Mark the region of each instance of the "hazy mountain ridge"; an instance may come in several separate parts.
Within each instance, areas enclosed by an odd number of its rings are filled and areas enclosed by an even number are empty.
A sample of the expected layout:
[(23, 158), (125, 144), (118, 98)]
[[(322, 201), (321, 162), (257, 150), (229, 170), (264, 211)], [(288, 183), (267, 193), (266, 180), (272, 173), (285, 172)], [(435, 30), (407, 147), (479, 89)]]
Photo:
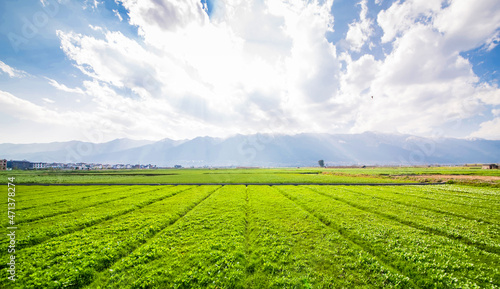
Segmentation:
[(319, 159), (323, 159), (327, 165), (405, 165), (483, 163), (500, 163), (500, 141), (477, 139), (468, 140), (447, 138), (437, 139), (424, 138), (407, 135), (397, 135), (373, 133), (332, 135), (328, 134), (310, 134), (286, 135), (258, 134), (254, 135), (236, 135), (225, 139), (208, 137), (199, 137), (189, 140), (174, 140), (166, 139), (155, 142), (125, 139), (120, 139), (98, 144), (76, 141), (41, 144), (0, 144), (0, 158), (46, 162), (79, 162), (111, 164), (123, 163), (132, 164), (155, 164), (161, 166), (172, 166), (176, 164), (189, 166), (316, 166)]

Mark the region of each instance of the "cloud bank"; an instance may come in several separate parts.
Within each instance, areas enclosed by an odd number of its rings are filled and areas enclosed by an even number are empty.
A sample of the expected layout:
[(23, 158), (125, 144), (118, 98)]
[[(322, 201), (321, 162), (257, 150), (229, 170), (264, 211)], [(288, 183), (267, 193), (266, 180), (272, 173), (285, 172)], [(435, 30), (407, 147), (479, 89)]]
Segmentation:
[[(138, 30), (136, 37), (105, 27), (92, 26), (93, 34), (66, 28), (56, 29), (61, 48), (68, 60), (84, 75), (78, 87), (72, 88), (51, 78), (46, 78), (51, 86), (70, 95), (81, 97), (91, 104), (75, 112), (85, 115), (85, 121), (74, 120), (71, 125), (100, 130), (110, 139), (117, 137), (166, 138), (190, 138), (201, 135), (226, 136), (238, 133), (297, 133), (304, 132), (357, 133), (368, 131), (436, 136), (469, 136), (500, 140), (500, 90), (496, 85), (483, 81), (474, 73), (472, 64), (462, 53), (474, 49), (493, 50), (498, 43), (500, 24), (500, 3), (494, 0), (477, 0), (428, 1), (422, 0), (396, 1), (373, 16), (371, 1), (362, 0), (353, 7), (358, 13), (340, 42), (334, 44), (329, 36), (337, 34), (334, 4), (332, 0), (266, 0), (262, 1), (216, 0), (210, 14), (199, 0), (124, 0), (118, 2), (128, 17), (123, 19), (116, 9), (111, 12), (116, 21), (126, 21)], [(7, 102), (22, 115), (36, 109), (20, 98), (2, 91), (0, 102)], [(36, 115), (39, 122), (49, 115), (56, 120), (63, 118), (65, 113), (43, 106)], [(0, 61), (0, 69), (11, 77), (23, 75)], [(104, 9), (97, 3), (93, 2), (93, 9)]]

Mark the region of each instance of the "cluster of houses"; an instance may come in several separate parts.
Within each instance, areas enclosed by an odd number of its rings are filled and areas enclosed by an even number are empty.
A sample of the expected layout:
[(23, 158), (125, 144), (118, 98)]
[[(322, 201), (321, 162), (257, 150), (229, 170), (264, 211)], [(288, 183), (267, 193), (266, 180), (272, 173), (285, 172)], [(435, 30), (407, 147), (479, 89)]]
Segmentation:
[[(145, 165), (136, 164), (134, 165), (128, 164), (110, 164), (88, 163), (55, 163), (33, 162), (25, 160), (20, 161), (12, 160), (0, 159), (0, 170), (36, 170), (45, 169), (68, 170), (95, 170), (118, 169), (154, 169), (161, 168), (154, 165), (149, 164)], [(483, 169), (499, 169), (499, 164), (466, 164), (465, 166), (481, 167)], [(367, 166), (343, 166), (340, 168), (364, 168)], [(172, 168), (181, 169), (182, 165), (176, 165)], [(258, 168), (256, 167), (235, 167), (238, 168)], [(210, 168), (207, 166), (203, 166), (203, 168)], [(227, 168), (233, 168), (231, 165)], [(337, 168), (335, 167), (327, 167), (330, 168)]]
[(72, 170), (93, 170), (116, 169), (157, 169), (156, 165), (146, 164), (148, 165), (143, 165), (135, 164), (137, 165), (125, 164), (113, 164), (81, 163), (52, 163), (36, 162), (32, 162), (25, 160), (20, 161), (14, 160), (9, 161), (5, 159), (0, 159), (0, 170), (28, 170), (49, 169)]

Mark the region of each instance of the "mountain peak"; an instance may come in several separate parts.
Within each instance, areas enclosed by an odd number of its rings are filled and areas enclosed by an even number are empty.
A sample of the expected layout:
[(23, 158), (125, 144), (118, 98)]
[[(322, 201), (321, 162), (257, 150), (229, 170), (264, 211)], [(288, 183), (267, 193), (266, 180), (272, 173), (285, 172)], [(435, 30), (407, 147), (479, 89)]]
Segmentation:
[[(352, 164), (379, 165), (461, 164), (466, 163), (500, 163), (500, 141), (477, 141), (477, 139), (444, 139), (437, 141), (432, 139), (406, 135), (365, 132), (360, 134), (345, 134), (339, 135), (315, 133), (303, 133), (294, 135), (272, 134), (264, 133), (249, 135), (237, 134), (227, 138), (221, 138), (202, 136), (189, 140), (174, 140), (166, 138), (159, 141), (135, 140), (123, 138), (104, 143), (86, 143), (89, 149), (80, 154), (82, 142), (76, 141), (42, 144), (0, 144), (0, 158), (47, 162), (82, 162), (105, 163), (155, 164), (159, 166), (172, 166), (176, 164), (188, 166), (195, 164), (199, 166), (231, 166), (249, 165), (256, 166), (316, 166), (319, 158), (331, 165), (348, 165)], [(432, 143), (432, 146), (425, 146), (426, 143)]]

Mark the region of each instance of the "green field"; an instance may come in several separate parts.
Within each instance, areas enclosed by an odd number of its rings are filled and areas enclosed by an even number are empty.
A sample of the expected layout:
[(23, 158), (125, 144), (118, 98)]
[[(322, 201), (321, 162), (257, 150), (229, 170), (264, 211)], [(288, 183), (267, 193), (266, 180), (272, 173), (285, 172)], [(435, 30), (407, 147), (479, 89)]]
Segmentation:
[(173, 183), (177, 184), (194, 183), (237, 183), (375, 183), (408, 182), (403, 180), (395, 180), (377, 175), (368, 175), (364, 176), (345, 174), (339, 175), (323, 174), (323, 170), (309, 169), (196, 169), (175, 169), (165, 170), (137, 170), (103, 171), (24, 171), (1, 172), (5, 177), (0, 180), (5, 183), (8, 175), (16, 177), (18, 183), (42, 183), (54, 184), (77, 183), (83, 184), (88, 183), (99, 183), (103, 184), (114, 183), (141, 184), (168, 184)]
[[(148, 170), (113, 170), (91, 171), (53, 171), (49, 170), (31, 171), (0, 171), (0, 184), (7, 184), (7, 177), (16, 177), (17, 183), (32, 184), (65, 184), (69, 183), (86, 184), (90, 183), (107, 184), (204, 184), (220, 183), (229, 184), (249, 183), (265, 184), (269, 183), (276, 184), (304, 183), (311, 184), (345, 184), (358, 183), (364, 184), (381, 183), (412, 183), (425, 181), (420, 179), (415, 180), (410, 176), (429, 175), (459, 175), (500, 177), (500, 170), (483, 170), (477, 167), (428, 167), (423, 168), (405, 167), (378, 167), (374, 168), (345, 168), (341, 169), (323, 168), (291, 168), (269, 169), (170, 169)], [(490, 186), (500, 187), (500, 180), (489, 182)]]
[[(247, 181), (258, 183), (285, 181), (309, 181), (312, 185), (248, 185), (80, 186), (16, 186), (16, 282), (8, 280), (8, 236), (1, 238), (1, 288), (496, 288), (500, 287), (500, 190), (496, 188), (455, 185), (415, 186), (371, 186), (313, 185), (325, 181), (335, 182), (374, 183), (392, 181), (378, 174), (369, 177), (314, 174), (315, 170), (236, 170), (227, 172), (214, 170), (192, 170), (189, 174), (200, 175), (198, 182), (222, 182), (235, 183)], [(89, 182), (98, 180), (119, 183), (130, 174), (129, 180), (142, 181), (134, 172), (116, 172), (117, 176), (93, 174), (85, 175), (70, 175), (62, 181)], [(50, 182), (54, 176), (47, 174), (18, 172), (16, 181)], [(177, 176), (176, 182), (188, 179), (186, 170), (179, 170), (180, 174), (148, 176), (164, 183), (166, 177)], [(7, 212), (7, 196), (2, 203), (1, 212)], [(9, 226), (7, 213), (1, 221), (5, 228)]]

